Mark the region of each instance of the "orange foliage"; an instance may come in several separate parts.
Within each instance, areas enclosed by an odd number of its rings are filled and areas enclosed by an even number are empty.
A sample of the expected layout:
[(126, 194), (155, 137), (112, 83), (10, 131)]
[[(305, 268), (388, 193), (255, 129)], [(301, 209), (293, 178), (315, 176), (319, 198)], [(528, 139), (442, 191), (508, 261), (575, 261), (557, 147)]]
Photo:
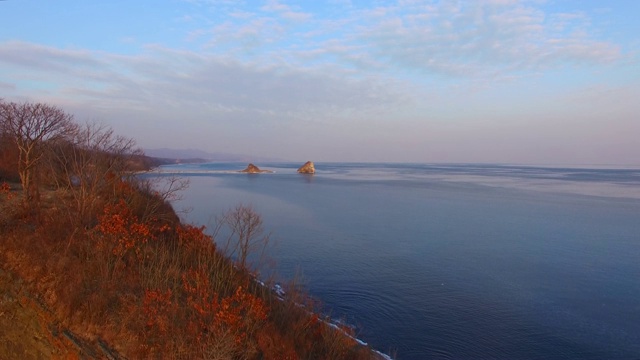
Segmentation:
[(202, 342), (204, 334), (210, 331), (209, 326), (212, 323), (214, 315), (218, 308), (218, 294), (211, 294), (211, 287), (209, 278), (202, 269), (196, 270), (191, 269), (182, 275), (183, 289), (187, 296), (187, 311), (190, 311), (189, 318), (187, 325), (188, 331), (194, 335), (198, 342)]
[[(106, 205), (97, 218), (97, 224), (91, 233), (74, 235), (77, 239), (90, 238), (96, 242), (69, 241), (62, 244), (38, 241), (39, 246), (49, 246), (38, 253), (24, 241), (15, 242), (34, 260), (22, 262), (50, 265), (31, 275), (37, 278), (40, 273), (77, 274), (73, 281), (47, 282), (47, 289), (60, 296), (61, 301), (54, 302), (62, 314), (77, 313), (84, 303), (92, 303), (89, 316), (75, 317), (79, 330), (90, 326), (102, 330), (104, 336), (113, 340), (137, 338), (138, 343), (123, 351), (141, 358), (161, 358), (169, 354), (179, 354), (185, 358), (208, 358), (212, 354), (205, 351), (223, 351), (231, 357), (245, 357), (249, 359), (296, 359), (300, 358), (341, 359), (357, 358), (357, 343), (346, 334), (353, 335), (352, 329), (343, 326), (337, 331), (311, 312), (317, 307), (306, 297), (285, 300), (270, 298), (273, 294), (258, 287), (247, 272), (235, 271), (230, 262), (217, 252), (212, 237), (204, 233), (205, 228), (177, 223), (162, 223), (152, 214), (143, 221), (127, 201), (120, 198)], [(41, 234), (62, 239), (71, 239), (73, 234), (55, 233), (56, 217), (51, 213), (51, 222), (41, 221)], [(82, 254), (78, 259), (49, 262), (41, 259), (70, 246), (82, 247), (82, 251), (66, 251), (67, 256)], [(119, 192), (134, 191), (130, 184), (116, 180)], [(75, 291), (79, 286), (70, 284), (82, 284), (101, 293)], [(91, 302), (91, 296), (118, 301)], [(1, 184), (0, 194), (8, 193), (8, 185)], [(95, 260), (88, 264), (84, 261), (88, 256)], [(122, 319), (122, 325), (112, 318)], [(32, 270), (27, 265), (25, 274)], [(162, 271), (157, 270), (154, 266), (162, 267)]]
[(204, 226), (198, 227), (191, 225), (181, 225), (176, 228), (179, 244), (189, 250), (203, 250), (208, 249), (215, 252), (215, 244), (212, 237), (204, 233), (205, 228)]
[(188, 324), (188, 328), (199, 342), (203, 342), (205, 335), (219, 336), (225, 334), (233, 335), (236, 345), (243, 345), (255, 331), (267, 318), (269, 311), (263, 300), (247, 292), (242, 286), (238, 287), (233, 295), (218, 301), (218, 294), (212, 294), (209, 278), (203, 270), (195, 270), (191, 269), (183, 275), (183, 289), (187, 296), (187, 307), (191, 309)]
[(233, 296), (225, 298), (220, 302), (220, 308), (216, 314), (216, 320), (226, 329), (234, 333), (236, 345), (240, 345), (247, 339), (247, 335), (255, 330), (263, 322), (267, 319), (268, 308), (264, 304), (262, 300), (248, 293), (240, 286), (239, 286)]
[[(42, 323), (55, 324), (57, 333), (66, 328), (95, 342), (113, 343), (127, 358), (179, 358), (192, 359), (213, 358), (274, 359), (356, 359), (357, 355), (352, 329), (345, 327), (337, 330), (313, 313), (318, 308), (308, 296), (291, 292), (283, 299), (255, 281), (257, 277), (245, 269), (234, 267), (232, 260), (216, 249), (214, 239), (205, 233), (205, 228), (180, 223), (166, 196), (155, 191), (151, 185), (133, 176), (129, 177), (116, 166), (114, 172), (87, 166), (88, 177), (100, 184), (86, 203), (73, 197), (83, 193), (80, 185), (69, 190), (63, 187), (47, 192), (47, 203), (31, 212), (2, 212), (4, 225), (0, 227), (0, 269), (9, 269), (25, 280), (25, 291), (30, 291), (49, 308)], [(0, 136), (0, 177), (7, 180), (17, 177), (19, 149)], [(235, 214), (250, 214), (251, 222), (238, 217), (239, 231), (245, 225), (252, 235), (261, 230), (261, 218), (249, 209), (240, 206)], [(0, 181), (0, 200), (16, 197), (9, 184)], [(250, 234), (242, 254), (242, 266), (252, 244)], [(127, 161), (116, 154), (103, 154), (110, 161)], [(74, 221), (75, 214), (81, 214), (82, 221)], [(98, 224), (90, 230), (84, 227), (88, 224)], [(56, 174), (66, 179), (68, 173)]]
[(178, 308), (176, 303), (172, 302), (172, 293), (170, 289), (164, 292), (156, 290), (145, 290), (145, 294), (143, 300), (143, 310), (146, 320), (146, 325), (148, 329), (153, 329), (161, 336), (167, 335), (169, 329), (172, 324), (171, 320)]
[(140, 255), (141, 245), (146, 243), (150, 239), (155, 239), (155, 235), (152, 232), (149, 224), (139, 222), (137, 217), (133, 213), (124, 200), (120, 200), (118, 203), (106, 205), (101, 216), (98, 217), (98, 222), (97, 229), (103, 234), (108, 236), (114, 243), (111, 251), (115, 255), (121, 257), (125, 255), (129, 250), (133, 249), (137, 255)]

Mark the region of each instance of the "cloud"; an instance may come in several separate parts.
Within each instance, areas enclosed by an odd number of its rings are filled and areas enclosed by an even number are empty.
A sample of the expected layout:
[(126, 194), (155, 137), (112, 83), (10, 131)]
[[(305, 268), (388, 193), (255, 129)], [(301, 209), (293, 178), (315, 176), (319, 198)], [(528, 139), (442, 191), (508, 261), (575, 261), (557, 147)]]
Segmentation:
[[(295, 10), (284, 2), (268, 1), (255, 16), (225, 22), (211, 29), (208, 50), (228, 38), (227, 46), (249, 48), (263, 60), (284, 59), (297, 62), (298, 66), (306, 66), (311, 59), (314, 64), (335, 62), (364, 71), (413, 72), (467, 78), (507, 77), (514, 73), (529, 73), (572, 65), (593, 65), (610, 64), (622, 58), (620, 45), (596, 39), (594, 28), (587, 14), (580, 12), (552, 12), (542, 6), (540, 1), (491, 0), (459, 1), (399, 0), (358, 7), (331, 2), (321, 11), (311, 13)], [(289, 23), (287, 19), (304, 20), (303, 24)], [(234, 51), (224, 47), (221, 51)]]
[[(322, 71), (314, 71), (284, 66), (263, 66), (226, 57), (199, 54), (194, 52), (173, 50), (157, 46), (148, 47), (144, 53), (137, 55), (119, 55), (56, 49), (33, 44), (32, 43), (0, 43), (0, 63), (10, 64), (17, 72), (17, 76), (31, 74), (44, 82), (59, 83), (60, 89), (40, 94), (90, 103), (95, 107), (144, 108), (154, 108), (166, 106), (184, 109), (213, 109), (221, 113), (283, 114), (285, 118), (308, 119), (316, 117), (339, 117), (341, 113), (354, 112), (368, 113), (384, 107), (395, 106), (406, 99), (396, 84), (373, 78), (355, 79), (327, 67)], [(24, 62), (20, 59), (41, 59), (41, 54), (55, 54), (53, 58)], [(5, 85), (23, 88), (28, 85), (19, 82)]]
[(226, 5), (233, 5), (237, 4), (237, 0), (182, 0), (186, 2), (198, 5), (200, 5), (219, 6)]
[(281, 3), (276, 0), (269, 0), (261, 9), (268, 12), (272, 12), (278, 14), (282, 19), (294, 21), (304, 21), (309, 19), (313, 16), (309, 13), (295, 11), (289, 6)]
[(66, 71), (69, 63), (82, 67), (94, 66), (100, 63), (87, 50), (62, 50), (57, 48), (16, 41), (4, 42), (0, 48), (0, 62), (10, 65), (25, 67), (45, 71)]
[(359, 40), (370, 44), (372, 55), (388, 65), (457, 76), (486, 76), (495, 72), (528, 71), (564, 66), (571, 63), (596, 64), (612, 62), (622, 57), (619, 46), (590, 38), (588, 31), (588, 19), (582, 14), (560, 14), (551, 16), (526, 2), (500, 1), (488, 1), (463, 2), (443, 1), (435, 5), (430, 2), (415, 1), (408, 5), (397, 5), (374, 9), (363, 12), (367, 24), (355, 34)]
[(204, 48), (208, 49), (221, 47), (240, 48), (243, 53), (250, 52), (277, 41), (283, 36), (285, 32), (283, 27), (276, 21), (272, 19), (264, 17), (253, 17), (249, 22), (240, 26), (236, 26), (230, 22), (226, 22), (215, 26), (207, 32), (212, 36)]
[[(319, 151), (327, 146), (330, 133), (364, 133), (367, 125), (414, 100), (401, 83), (381, 77), (356, 77), (338, 68), (326, 66), (312, 69), (244, 61), (228, 56), (150, 46), (137, 55), (121, 55), (96, 52), (58, 49), (24, 43), (0, 43), (0, 54), (13, 54), (11, 59), (0, 55), (0, 75), (4, 70), (11, 73), (0, 85), (4, 98), (10, 100), (47, 102), (61, 106), (81, 121), (93, 119), (113, 127), (117, 132), (134, 138), (143, 146), (183, 147), (187, 145), (208, 150), (263, 154), (285, 157), (290, 156), (292, 146), (302, 146)], [(56, 53), (55, 67), (48, 61), (23, 63), (15, 59), (35, 58), (44, 53)]]
[[(531, 144), (531, 148), (552, 138), (559, 145), (563, 139), (582, 134), (576, 146), (600, 139), (608, 144), (631, 144), (623, 149), (638, 149), (634, 137), (636, 107), (638, 54), (598, 37), (600, 30), (587, 12), (555, 11), (542, 0), (517, 0), (437, 1), (415, 0), (382, 1), (368, 3), (334, 0), (321, 5), (303, 2), (271, 1), (256, 3), (219, 0), (185, 0), (178, 11), (167, 15), (177, 35), (162, 45), (145, 45), (145, 33), (132, 34), (134, 41), (123, 54), (59, 47), (19, 41), (0, 42), (0, 88), (3, 98), (50, 102), (64, 107), (79, 119), (96, 118), (152, 147), (199, 147), (207, 150), (250, 151), (283, 157), (303, 151), (336, 160), (349, 151), (353, 159), (423, 161), (427, 155), (456, 161), (498, 159), (505, 152), (499, 141)], [(605, 85), (579, 94), (578, 89), (598, 82)], [(525, 160), (529, 155), (524, 151), (517, 156)]]
[(4, 82), (0, 81), (0, 89), (6, 91), (12, 91), (16, 89), (16, 88), (15, 84)]

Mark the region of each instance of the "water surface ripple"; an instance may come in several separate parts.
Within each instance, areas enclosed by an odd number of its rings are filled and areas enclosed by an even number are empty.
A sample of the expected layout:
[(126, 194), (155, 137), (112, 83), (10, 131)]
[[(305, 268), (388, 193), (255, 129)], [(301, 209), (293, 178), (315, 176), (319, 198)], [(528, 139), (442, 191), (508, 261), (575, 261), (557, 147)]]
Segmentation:
[(360, 337), (381, 351), (394, 353), (401, 359), (640, 359), (640, 169), (628, 169), (437, 164), (316, 164), (317, 174), (312, 176), (295, 174), (298, 164), (278, 163), (259, 165), (276, 173), (251, 175), (234, 173), (247, 164), (217, 163), (163, 167), (155, 176), (178, 173), (191, 179), (191, 184), (175, 207), (193, 208), (187, 219), (205, 225), (211, 217), (242, 202), (253, 205), (262, 215), (276, 243), (271, 252), (279, 275), (290, 277), (301, 270), (311, 293), (325, 304), (328, 312), (356, 326)]

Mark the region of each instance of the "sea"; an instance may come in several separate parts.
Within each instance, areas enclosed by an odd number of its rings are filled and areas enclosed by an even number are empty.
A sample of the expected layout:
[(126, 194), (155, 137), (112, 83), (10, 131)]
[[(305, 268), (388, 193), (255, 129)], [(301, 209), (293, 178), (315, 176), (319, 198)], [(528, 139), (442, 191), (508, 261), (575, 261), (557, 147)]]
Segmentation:
[(299, 163), (261, 163), (257, 165), (274, 173), (249, 174), (236, 172), (246, 167), (246, 163), (207, 163), (161, 166), (152, 176), (177, 176), (189, 180), (189, 186), (173, 204), (185, 221), (214, 229), (222, 213), (240, 205), (250, 206), (262, 216), (265, 233), (271, 237), (266, 259), (256, 265), (263, 276), (276, 277), (284, 282), (298, 276), (309, 293), (323, 304), (323, 312), (355, 329), (357, 337), (375, 349), (399, 359), (640, 359), (640, 168), (566, 166), (558, 167), (476, 164), (316, 163), (315, 175), (297, 174)]

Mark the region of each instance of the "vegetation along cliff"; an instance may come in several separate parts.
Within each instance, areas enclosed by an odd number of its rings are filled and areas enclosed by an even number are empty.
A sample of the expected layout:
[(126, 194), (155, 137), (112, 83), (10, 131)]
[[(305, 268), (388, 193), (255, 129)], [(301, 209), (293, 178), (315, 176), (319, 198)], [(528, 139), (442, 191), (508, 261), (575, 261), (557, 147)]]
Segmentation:
[[(317, 304), (294, 286), (285, 287), (286, 295), (274, 292), (269, 284), (261, 284), (245, 260), (253, 238), (238, 238), (240, 256), (236, 259), (227, 258), (203, 228), (181, 223), (168, 202), (185, 185), (180, 179), (144, 180), (134, 174), (157, 164), (136, 149), (133, 140), (116, 135), (110, 128), (94, 124), (79, 124), (60, 108), (45, 104), (0, 102), (0, 358), (77, 358), (264, 359), (352, 359), (376, 357), (349, 335), (350, 329), (335, 330), (319, 314)], [(234, 209), (239, 228), (255, 225), (242, 221), (244, 212), (249, 212), (253, 222), (261, 218), (248, 207)]]

